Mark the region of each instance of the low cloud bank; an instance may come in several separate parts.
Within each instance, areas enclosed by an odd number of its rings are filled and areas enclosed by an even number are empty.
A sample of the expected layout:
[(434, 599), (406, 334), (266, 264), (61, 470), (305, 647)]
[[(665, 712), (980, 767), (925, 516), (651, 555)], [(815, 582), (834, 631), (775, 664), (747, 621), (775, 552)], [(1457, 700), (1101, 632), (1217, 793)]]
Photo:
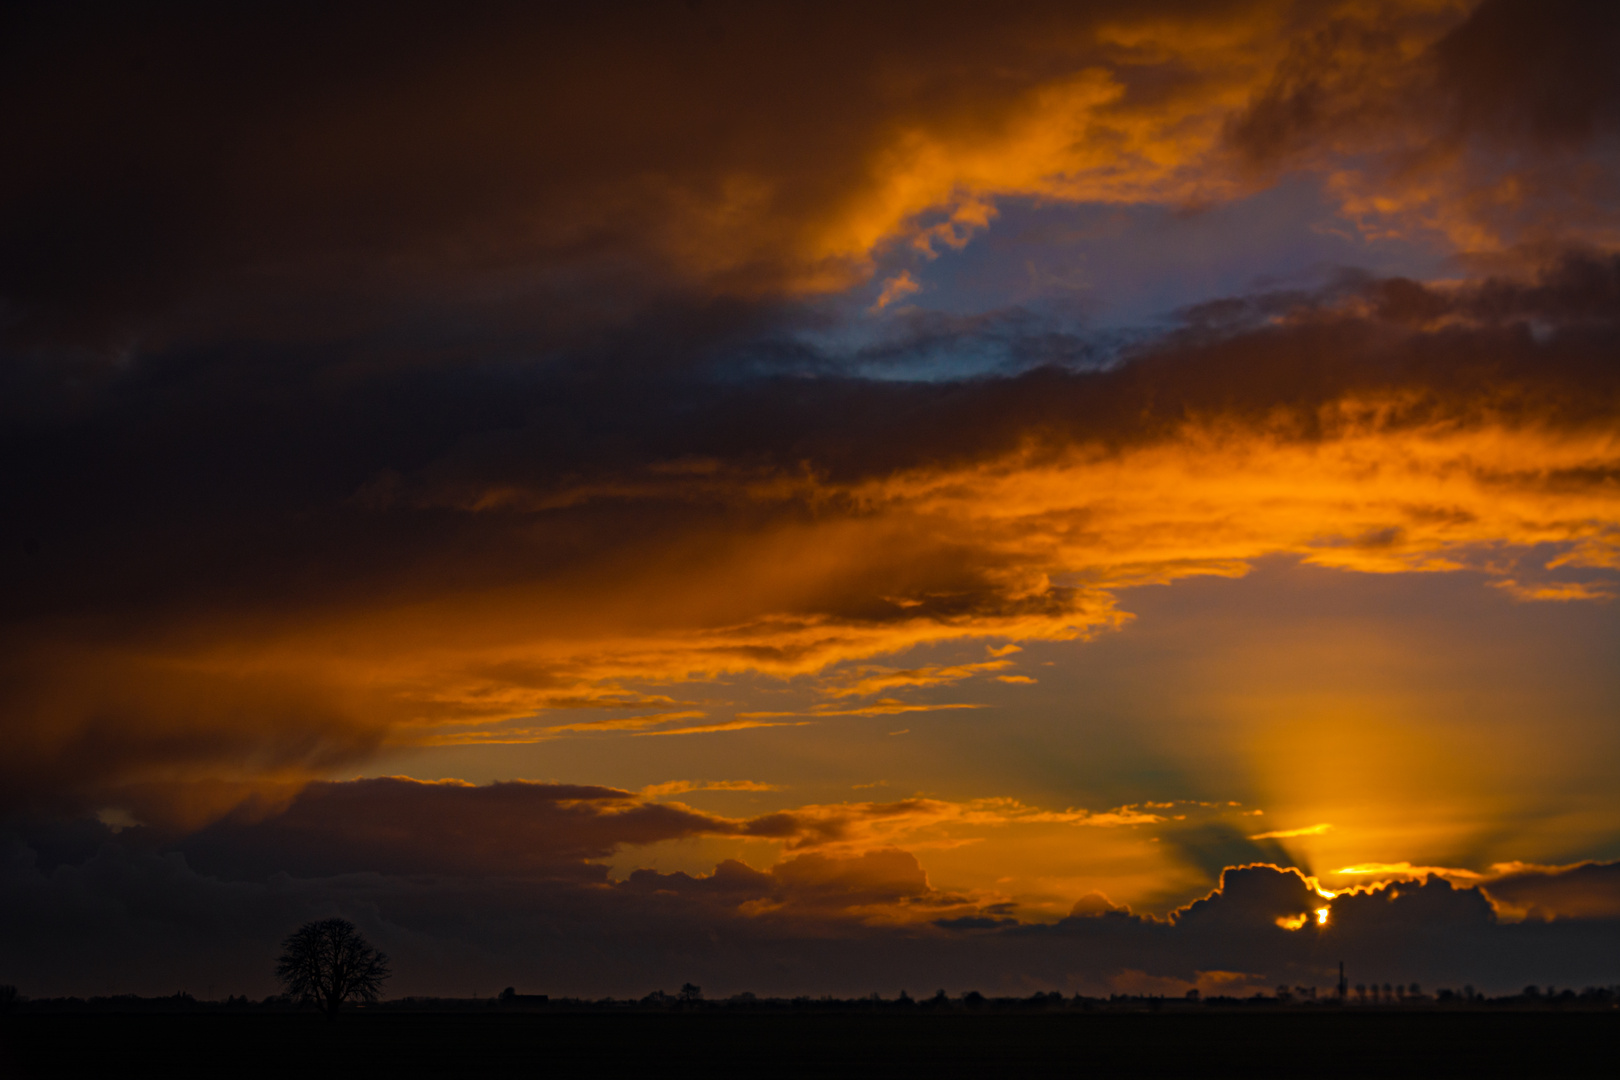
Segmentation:
[(1530, 983), (1565, 986), (1613, 983), (1620, 975), (1620, 864), (1506, 868), (1477, 885), (1457, 886), (1438, 876), (1361, 887), (1329, 898), (1300, 870), (1263, 863), (1226, 868), (1209, 894), (1161, 917), (1133, 913), (1094, 893), (1078, 899), (1070, 916), (1049, 924), (1021, 921), (1008, 906), (934, 886), (912, 852), (890, 845), (863, 850), (817, 841), (764, 871), (727, 859), (706, 875), (638, 870), (616, 883), (596, 859), (619, 848), (681, 836), (770, 834), (791, 841), (827, 809), (731, 820), (610, 788), (531, 784), (428, 784), (397, 779), (318, 785), (259, 821), (228, 819), (190, 835), (161, 837), (142, 827), (115, 830), (98, 822), (12, 821), (0, 841), (0, 978), (36, 995), (111, 993), (269, 994), (274, 946), (291, 927), (316, 916), (346, 916), (395, 959), (394, 994), (470, 995), (513, 985), (555, 994), (634, 996), (691, 980), (715, 991), (789, 995), (980, 989), (987, 993), (1153, 991), (1245, 992), (1280, 985), (1331, 986), (1341, 959), (1354, 982), (1444, 985), (1507, 993)]

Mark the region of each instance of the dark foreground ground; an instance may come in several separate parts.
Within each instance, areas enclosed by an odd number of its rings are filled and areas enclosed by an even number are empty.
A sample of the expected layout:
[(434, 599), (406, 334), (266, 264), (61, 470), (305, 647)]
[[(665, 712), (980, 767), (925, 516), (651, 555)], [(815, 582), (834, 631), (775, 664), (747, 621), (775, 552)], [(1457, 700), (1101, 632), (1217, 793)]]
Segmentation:
[(1620, 1013), (1386, 1013), (1324, 1010), (1319, 1013), (1235, 1014), (949, 1015), (583, 1014), (351, 1014), (331, 1024), (314, 1014), (222, 1015), (15, 1015), (0, 1017), (0, 1074), (11, 1077), (164, 1075), (168, 1076), (386, 1077), (417, 1076), (595, 1077), (600, 1076), (815, 1077), (1100, 1077), (1287, 1076), (1299, 1078), (1417, 1076), (1620, 1077)]

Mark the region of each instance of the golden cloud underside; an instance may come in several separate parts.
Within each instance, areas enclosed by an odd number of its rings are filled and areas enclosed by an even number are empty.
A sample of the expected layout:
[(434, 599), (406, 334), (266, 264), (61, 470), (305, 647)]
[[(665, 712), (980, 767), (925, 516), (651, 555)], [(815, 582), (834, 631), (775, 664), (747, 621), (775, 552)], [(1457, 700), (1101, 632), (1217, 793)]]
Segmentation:
[[(0, 773), (13, 800), (98, 801), (121, 784), (213, 778), (223, 784), (290, 783), (391, 747), (660, 729), (636, 716), (552, 724), (527, 720), (549, 708), (602, 707), (662, 716), (699, 710), (638, 687), (737, 674), (812, 675), (937, 641), (1082, 639), (1121, 624), (1118, 590), (1202, 574), (1235, 575), (1268, 554), (1364, 573), (1478, 569), (1523, 600), (1604, 598), (1610, 586), (1568, 574), (1620, 564), (1612, 308), (1520, 289), (1428, 289), (1408, 283), (1306, 316), (1282, 312), (1215, 343), (1195, 329), (1070, 392), (1042, 395), (1016, 379), (965, 386), (963, 414), (837, 442), (649, 453), (639, 461), (554, 477), (462, 452), (298, 515), (334, 527), (272, 575), (189, 585), (184, 542), (122, 572), (132, 600), (21, 601), (4, 631), (8, 752)], [(1037, 5), (998, 21), (950, 5), (926, 17), (829, 9), (799, 26), (763, 10), (727, 9), (726, 26), (758, 47), (736, 51), (685, 14), (580, 16), (553, 63), (534, 64), (531, 45), (557, 28), (535, 24), (444, 40), (402, 29), (401, 64), (422, 49), (435, 63), (359, 70), (328, 95), (283, 100), (195, 169), (136, 155), (129, 168), (199, 179), (173, 201), (197, 209), (195, 266), (227, 265), (253, 283), (372, 282), (396, 312), (417, 294), (453, 305), (531, 287), (560, 299), (532, 318), (596, 331), (655, 295), (762, 300), (838, 291), (867, 280), (883, 250), (961, 246), (1009, 198), (1191, 206), (1260, 190), (1279, 169), (1315, 169), (1368, 229), (1438, 231), (1458, 250), (1544, 254), (1567, 221), (1590, 248), (1610, 243), (1607, 166), (1559, 169), (1589, 142), (1578, 124), (1546, 127), (1563, 98), (1530, 115), (1489, 76), (1504, 41), (1553, 50), (1537, 29), (1487, 6), (1435, 3)], [(29, 137), (15, 191), (45, 191), (84, 166), (57, 141), (104, 98), (126, 104), (135, 132), (214, 108), (176, 40), (172, 79), (189, 106), (156, 83), (76, 97)], [(248, 318), (210, 283), (150, 326), (151, 341), (196, 341), (223, 332), (297, 338), (302, 317)], [(853, 696), (956, 679), (891, 671), (825, 685)], [(1539, 352), (1532, 325), (1548, 319), (1591, 332)], [(1515, 560), (1548, 545), (1566, 578), (1545, 580)], [(678, 728), (697, 735), (767, 722), (692, 715)], [(607, 291), (592, 274), (632, 266), (647, 289)], [(1563, 42), (1573, 94), (1591, 74), (1579, 42)], [(215, 554), (264, 542), (225, 524)], [(353, 327), (321, 324), (323, 341)]]
[[(1551, 544), (1565, 565), (1613, 566), (1620, 537), (1620, 435), (1607, 423), (1567, 426), (1481, 414), (1401, 423), (1402, 398), (1338, 400), (1303, 418), (1283, 409), (1259, 423), (1219, 418), (1188, 422), (1167, 436), (1119, 449), (1088, 443), (1035, 446), (952, 466), (921, 466), (847, 483), (801, 475), (769, 479), (720, 467), (695, 484), (652, 472), (635, 479), (637, 498), (572, 499), (564, 510), (526, 510), (515, 495), (501, 509), (464, 511), (500, 546), (477, 589), (437, 585), (447, 574), (424, 572), (341, 606), (312, 597), (264, 615), (172, 613), (134, 638), (42, 628), (14, 646), (12, 769), (19, 780), (59, 770), (81, 774), (105, 757), (108, 777), (212, 769), (234, 759), (245, 776), (318, 769), (389, 746), (453, 740), (457, 727), (517, 719), (554, 706), (638, 704), (624, 683), (670, 683), (743, 672), (798, 676), (926, 643), (971, 638), (1058, 640), (1093, 634), (1126, 618), (1113, 597), (1117, 589), (1204, 574), (1238, 575), (1258, 557), (1289, 553), (1316, 565), (1378, 573), (1472, 569), (1500, 575), (1516, 550)], [(869, 670), (827, 684), (835, 697), (949, 682), (1005, 667), (993, 660), (967, 670)], [(666, 720), (700, 720), (702, 712), (664, 707), (646, 717), (577, 722), (550, 731), (635, 730)], [(593, 554), (548, 573), (548, 533), (585, 531)]]

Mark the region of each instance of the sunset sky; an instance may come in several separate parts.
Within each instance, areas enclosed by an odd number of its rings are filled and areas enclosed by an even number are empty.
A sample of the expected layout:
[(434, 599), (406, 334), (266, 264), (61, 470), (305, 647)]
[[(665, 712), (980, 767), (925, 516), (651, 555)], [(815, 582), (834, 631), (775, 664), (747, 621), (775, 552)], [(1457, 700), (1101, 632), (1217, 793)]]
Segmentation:
[(29, 994), (272, 993), (275, 944), (304, 919), (345, 916), (394, 958), (389, 994), (639, 995), (690, 981), (724, 994), (1230, 992), (1363, 981), (1510, 989), (1620, 982), (1620, 6), (1564, 0), (1115, 0), (1037, 4), (692, 3), (15, 5), (0, 19), (0, 979)]

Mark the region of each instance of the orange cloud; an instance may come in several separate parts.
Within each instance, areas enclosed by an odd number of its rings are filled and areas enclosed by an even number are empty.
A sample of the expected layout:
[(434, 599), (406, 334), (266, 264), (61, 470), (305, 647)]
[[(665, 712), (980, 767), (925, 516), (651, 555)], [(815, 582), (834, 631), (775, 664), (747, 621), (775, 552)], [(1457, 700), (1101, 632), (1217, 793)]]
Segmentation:
[[(895, 667), (870, 661), (930, 642), (1080, 640), (1121, 625), (1120, 590), (1199, 575), (1240, 575), (1258, 558), (1289, 554), (1313, 565), (1372, 574), (1474, 570), (1528, 595), (1599, 598), (1608, 588), (1557, 579), (1577, 568), (1603, 572), (1620, 557), (1620, 496), (1608, 480), (1620, 466), (1613, 387), (1592, 372), (1580, 337), (1542, 347), (1487, 319), (1489, 307), (1524, 302), (1487, 290), (1434, 290), (1418, 299), (1466, 315), (1473, 327), (1406, 329), (1376, 292), (1203, 345), (1168, 343), (1113, 372), (1081, 376), (1036, 375), (977, 387), (962, 396), (977, 442), (962, 442), (957, 419), (909, 440), (876, 428), (867, 447), (882, 465), (827, 459), (774, 468), (727, 458), (633, 465), (594, 476), (498, 480), (476, 459), (426, 472), (391, 503), (348, 511), (386, 553), (393, 522), (457, 520), (462, 547), (423, 548), (405, 563), (361, 568), (343, 590), (274, 592), (225, 608), (155, 604), (141, 608), (138, 633), (58, 620), (14, 631), (10, 640), (13, 791), (104, 790), (109, 783), (293, 778), (364, 760), (382, 747), (517, 742), (588, 733), (701, 735), (786, 721), (774, 710), (676, 700), (668, 687), (747, 673), (810, 679), (828, 698), (800, 716), (879, 715), (967, 705), (909, 697), (975, 677), (1016, 677), (1014, 653), (971, 664)], [(537, 715), (582, 706), (633, 714), (547, 724)], [(1485, 357), (1475, 380), (1448, 367), (1455, 349)], [(1311, 394), (1286, 387), (1308, 369)], [(882, 694), (870, 704), (844, 707), (842, 699)]]
[(570, 733), (585, 734), (619, 731), (642, 732), (650, 728), (658, 728), (685, 720), (699, 719), (708, 715), (701, 711), (680, 711), (618, 718), (609, 718), (541, 728), (523, 727), (506, 727), (498, 730), (484, 731), (457, 730), (429, 738), (424, 745), (526, 744)]
[(1457, 250), (1498, 257), (1516, 248), (1530, 250), (1572, 241), (1612, 249), (1620, 240), (1620, 225), (1611, 194), (1617, 177), (1612, 163), (1589, 151), (1611, 119), (1620, 91), (1609, 61), (1619, 27), (1600, 9), (1574, 4), (1543, 10), (1494, 1), (1481, 3), (1340, 6), (1298, 35), (1261, 90), (1227, 122), (1230, 144), (1254, 166), (1315, 169), (1357, 227), (1368, 237), (1438, 236)]
[[(373, 15), (274, 9), (218, 20), (154, 14), (136, 49), (120, 19), (27, 19), (0, 179), (0, 386), (8, 547), (0, 637), (0, 813), (94, 814), (132, 845), (162, 830), (192, 833), (190, 854), (277, 874), (508, 875), (618, 896), (604, 861), (731, 844), (711, 875), (633, 874), (623, 893), (722, 898), (727, 917), (906, 925), (939, 937), (995, 933), (1014, 913), (1080, 934), (1214, 927), (1199, 967), (1113, 968), (1119, 987), (1239, 986), (1250, 955), (1226, 940), (1299, 951), (1343, 922), (1445, 902), (1478, 922), (1601, 919), (1616, 912), (1609, 867), (1433, 867), (1475, 823), (1409, 821), (1364, 844), (1367, 816), (1323, 798), (1389, 800), (1412, 775), (1438, 805), (1463, 767), (1400, 717), (1278, 705), (1280, 740), (1234, 739), (1226, 711), (1199, 738), (1241, 744), (1256, 784), (1302, 794), (1278, 816), (1327, 824), (1257, 833), (1178, 803), (1053, 810), (1010, 798), (904, 797), (728, 817), (673, 802), (686, 792), (771, 791), (762, 781), (674, 781), (643, 788), (332, 779), (397, 753), (577, 740), (566, 749), (650, 750), (750, 739), (738, 733), (945, 710), (985, 728), (1003, 718), (988, 702), (1040, 695), (1019, 642), (1084, 642), (1126, 626), (1134, 587), (1246, 572), (1268, 557), (1356, 574), (1472, 573), (1516, 601), (1581, 604), (1620, 596), (1620, 412), (1615, 127), (1620, 22), (1593, 5), (1408, 0), (1287, 3), (1102, 0), (1010, 8), (709, 5), (555, 12), (544, 5), (426, 20), (400, 9), (379, 51)], [(903, 319), (909, 298), (947, 295), (923, 269), (1001, 226), (1015, 201), (1202, 210), (1304, 175), (1339, 208), (1322, 227), (1420, 243), (1475, 278), (1441, 283), (1346, 278), (1318, 294), (1217, 298), (1151, 341), (1033, 354), (1087, 365), (913, 383), (853, 378), (860, 361), (798, 335)], [(1118, 909), (1097, 890), (1161, 911), (1230, 861), (1289, 861), (1281, 840), (1350, 860), (1426, 850), (1421, 864), (1354, 862), (1329, 924), (1311, 921), (1321, 890), (1303, 872), (1251, 865), (1166, 923)], [(1360, 775), (1331, 788), (1299, 765), (1311, 753)], [(293, 50), (302, 58), (296, 87), (263, 75)], [(760, 871), (729, 855), (754, 848), (787, 857)], [(967, 341), (942, 315), (940, 341)]]
[[(167, 25), (144, 71), (115, 74), (119, 27), (40, 24), (39, 66), (18, 75), (44, 111), (15, 131), (1, 225), (32, 241), (5, 282), (6, 349), (48, 358), (39, 459), (101, 462), (19, 490), (18, 520), (46, 520), (65, 554), (17, 569), (4, 629), (4, 707), (14, 729), (0, 776), (11, 800), (94, 807), (127, 785), (290, 783), (354, 766), (389, 748), (528, 742), (567, 734), (704, 735), (774, 723), (755, 702), (676, 700), (668, 687), (747, 675), (818, 680), (828, 699), (885, 695), (847, 715), (918, 711), (927, 689), (975, 677), (1030, 679), (1002, 656), (975, 665), (879, 666), (875, 660), (937, 643), (1084, 640), (1124, 624), (1121, 590), (1199, 575), (1237, 575), (1268, 554), (1364, 573), (1478, 569), (1522, 599), (1600, 599), (1614, 591), (1596, 571), (1620, 565), (1609, 284), (1602, 261), (1565, 260), (1535, 280), (1436, 287), (1380, 282), (1334, 306), (1250, 310), (1238, 329), (1200, 322), (1105, 369), (942, 386), (878, 386), (832, 377), (722, 389), (677, 378), (693, 407), (672, 422), (653, 372), (689, 371), (786, 297), (848, 289), (896, 251), (921, 259), (965, 245), (1009, 198), (1193, 206), (1257, 191), (1277, 169), (1315, 169), (1364, 218), (1462, 214), (1432, 225), (1469, 249), (1559, 239), (1536, 222), (1562, 220), (1591, 247), (1608, 244), (1605, 164), (1563, 168), (1607, 122), (1609, 56), (1566, 24), (1542, 27), (1494, 4), (1116, 4), (1023, 6), (992, 20), (970, 11), (727, 11), (740, 50), (694, 12), (582, 13), (561, 29), (542, 10), (476, 19), (455, 35), (401, 14), (395, 51), (362, 49), (373, 28), (343, 17), (318, 34), (297, 13), (238, 24)], [(457, 344), (396, 357), (410, 310), (488, 327), (503, 344), (474, 352), (620, 371), (591, 415), (637, 417), (576, 456), (568, 424), (594, 425), (568, 401), (526, 427), (508, 392), (462, 429), (439, 396), (472, 363)], [(242, 80), (256, 63), (205, 63), (307, 39), (332, 42), (293, 96)], [(392, 403), (367, 378), (416, 368), (436, 376), (400, 429), (450, 424), (432, 444), (366, 434)], [(366, 447), (324, 473), (327, 443), (265, 465), (312, 413), (274, 411), (274, 400), (325, 401), (339, 401), (329, 443)], [(305, 384), (259, 383), (266, 349), (366, 341)], [(188, 470), (238, 426), (261, 434), (206, 484)], [(154, 454), (96, 491), (108, 521), (64, 496), (142, 448)], [(1564, 58), (1574, 92), (1521, 101), (1510, 89)], [(194, 429), (191, 443), (133, 435), (172, 404)], [(581, 708), (640, 714), (548, 723), (544, 713)], [(188, 383), (187, 354), (232, 357)], [(231, 490), (229, 513), (192, 494)], [(910, 271), (885, 269), (893, 303)]]
[(772, 831), (786, 838), (788, 850), (810, 848), (827, 851), (864, 851), (880, 847), (901, 846), (913, 849), (956, 845), (964, 840), (960, 830), (1035, 825), (1056, 825), (1110, 828), (1156, 824), (1166, 819), (1131, 806), (1096, 814), (1082, 809), (1046, 810), (1008, 798), (990, 798), (960, 802), (917, 797), (886, 803), (861, 803), (805, 806), (770, 814), (750, 827), (766, 836)]
[(673, 728), (637, 732), (636, 734), (646, 736), (666, 736), (700, 734), (770, 727), (796, 726), (789, 722), (776, 722), (740, 716), (733, 719), (707, 724), (691, 725)]
[(901, 273), (885, 281), (879, 296), (872, 307), (873, 311), (881, 310), (902, 299), (919, 291), (922, 287), (912, 276), (908, 270)]
[(643, 787), (638, 794), (645, 798), (653, 798), (696, 791), (735, 791), (762, 792), (780, 790), (780, 786), (756, 781), (672, 781)]
[(985, 708), (982, 704), (964, 703), (908, 703), (892, 698), (881, 698), (867, 705), (844, 708), (838, 708), (831, 705), (818, 705), (808, 712), (785, 712), (737, 713), (739, 719), (766, 719), (775, 717), (807, 715), (821, 717), (846, 716), (880, 716), (929, 711)]
[(1606, 582), (1564, 582), (1533, 584), (1524, 584), (1510, 578), (1491, 583), (1493, 587), (1500, 588), (1520, 600), (1531, 601), (1584, 601), (1613, 599), (1616, 594), (1613, 584)]
[[(192, 822), (181, 846), (195, 864), (228, 873), (273, 872), (272, 866), (300, 876), (366, 871), (594, 881), (605, 875), (604, 859), (632, 868), (627, 886), (681, 887), (741, 891), (730, 903), (749, 915), (790, 914), (891, 922), (932, 921), (957, 909), (998, 902), (1009, 913), (1032, 884), (941, 888), (930, 884), (915, 852), (952, 852), (996, 834), (1059, 830), (1124, 831), (1164, 823), (1165, 817), (1133, 806), (1095, 813), (1080, 809), (1048, 810), (1006, 797), (956, 801), (916, 797), (892, 801), (804, 805), (745, 818), (698, 811), (669, 797), (695, 792), (767, 792), (778, 788), (758, 781), (671, 781), (635, 792), (609, 787), (512, 781), (487, 785), (385, 777), (341, 782), (318, 782), (235, 811), (214, 822)], [(717, 858), (714, 875), (693, 879), (678, 874), (674, 885), (645, 866), (659, 844), (697, 845), (738, 842), (768, 862), (766, 877), (731, 858)], [(143, 824), (124, 811), (111, 815), (138, 831)], [(1053, 917), (1073, 910), (1067, 898)], [(177, 822), (158, 820), (161, 829), (172, 829)]]
[[(238, 272), (260, 291), (322, 290), (357, 298), (344, 317), (366, 326), (401, 295), (440, 305), (445, 287), (478, 305), (517, 286), (565, 299), (581, 279), (610, 280), (621, 294), (676, 287), (735, 296), (828, 293), (868, 280), (884, 251), (948, 251), (990, 226), (1004, 198), (1198, 206), (1258, 190), (1254, 161), (1286, 161), (1330, 175), (1351, 213), (1367, 219), (1416, 207), (1431, 219), (1453, 205), (1479, 235), (1497, 232), (1502, 203), (1593, 204), (1554, 168), (1520, 168), (1458, 190), (1455, 117), (1430, 101), (1460, 87), (1493, 131), (1500, 97), (1478, 70), (1527, 78), (1490, 11), (1470, 21), (1469, 5), (1448, 0), (1308, 5), (1097, 1), (1086, 5), (1033, 3), (986, 16), (965, 6), (871, 9), (835, 4), (757, 10), (556, 13), (530, 8), (442, 22), (396, 12), (386, 56), (363, 48), (375, 29), (359, 16), (266, 12), (228, 28), (160, 19), (150, 38), (164, 76), (111, 71), (98, 58), (119, 48), (118, 27), (81, 26), (39, 44), (51, 61), (18, 77), (85, 86), (72, 100), (25, 92), (52, 107), (40, 125), (18, 128), (15, 157), (35, 163), (14, 181), (19, 205), (46, 208), (44, 242), (72, 233), (69, 211), (116, 215), (119, 184), (86, 185), (86, 159), (123, 163), (125, 182), (160, 192), (173, 257), (143, 253), (128, 266), (94, 258), (98, 331), (130, 313), (180, 335), (210, 332), (246, 307)], [(316, 37), (333, 42), (332, 56), (307, 56), (303, 96), (276, 93), (252, 80), (260, 50)], [(614, 326), (618, 304), (564, 302), (506, 318), (556, 328)], [(59, 331), (68, 298), (43, 277), (26, 290), (31, 327)], [(317, 305), (282, 303), (264, 328), (280, 338), (322, 334)], [(192, 145), (185, 134), (200, 125), (229, 134), (223, 153)], [(116, 116), (129, 135), (89, 144), (57, 133), (108, 130)], [(1357, 169), (1370, 152), (1400, 159), (1365, 176)], [(889, 304), (913, 281), (904, 270), (888, 279)], [(1441, 223), (1472, 249), (1481, 246), (1463, 226)], [(243, 62), (221, 67), (198, 58), (229, 53)], [(189, 310), (176, 294), (208, 300)]]
[(1387, 880), (1412, 880), (1431, 876), (1468, 881), (1478, 880), (1483, 875), (1463, 868), (1452, 868), (1436, 866), (1415, 866), (1408, 861), (1390, 863), (1365, 863), (1342, 868), (1331, 872), (1336, 875), (1373, 877), (1381, 882)]
[(1323, 823), (1311, 826), (1292, 829), (1278, 830), (1249, 835), (1248, 839), (1252, 840), (1275, 839), (1282, 839), (1320, 835), (1334, 828), (1331, 824)]
[[(991, 650), (996, 659), (973, 664), (957, 665), (932, 665), (909, 669), (897, 669), (864, 665), (851, 668), (839, 676), (847, 682), (829, 687), (828, 692), (836, 697), (865, 696), (902, 688), (916, 688), (946, 685), (984, 674), (1003, 671), (1013, 666), (1015, 662), (1004, 658), (1010, 653), (1005, 648)], [(1012, 646), (1012, 652), (1018, 651), (1018, 646)]]

